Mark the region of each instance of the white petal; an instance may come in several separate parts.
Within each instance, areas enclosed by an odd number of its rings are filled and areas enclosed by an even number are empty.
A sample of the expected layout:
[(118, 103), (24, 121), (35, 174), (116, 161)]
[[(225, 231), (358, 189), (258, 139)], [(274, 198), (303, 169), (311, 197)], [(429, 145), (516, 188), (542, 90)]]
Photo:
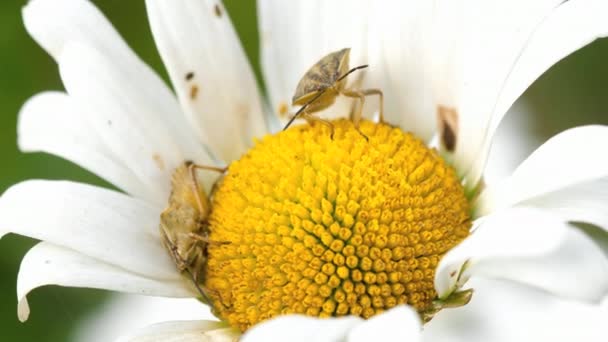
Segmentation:
[(317, 341), (318, 342), (332, 342), (343, 341), (350, 330), (363, 322), (361, 318), (353, 316), (323, 319), (313, 317), (298, 315), (288, 315), (275, 318), (257, 325), (247, 331), (245, 335), (241, 338), (240, 342), (265, 341), (280, 341), (303, 342)]
[(184, 119), (180, 116), (178, 107), (166, 106), (172, 101), (172, 95), (166, 94), (168, 98), (164, 98), (162, 88), (145, 83), (146, 80), (122, 63), (117, 63), (90, 46), (78, 43), (66, 45), (59, 59), (61, 76), (68, 92), (75, 102), (83, 111), (89, 121), (99, 133), (110, 150), (137, 175), (148, 188), (156, 190), (158, 204), (166, 202), (169, 192), (171, 174), (175, 168), (186, 160), (192, 160), (209, 166), (212, 162), (200, 147), (196, 153), (181, 142), (185, 137), (192, 136), (192, 141), (196, 140), (188, 130), (177, 131), (172, 125), (168, 125), (167, 121)]
[[(554, 0), (528, 1), (524, 0), (506, 1), (495, 1), (467, 0), (463, 6), (454, 5), (446, 10), (441, 10), (442, 15), (441, 19), (446, 19), (445, 28), (458, 24), (458, 20), (462, 20), (462, 28), (455, 31), (462, 35), (456, 37), (458, 43), (455, 47), (455, 64), (449, 61), (450, 54), (446, 63), (457, 70), (451, 86), (442, 81), (440, 74), (435, 74), (438, 80), (436, 84), (441, 85), (438, 97), (439, 104), (456, 109), (459, 115), (458, 130), (455, 158), (456, 165), (459, 170), (468, 171), (470, 166), (476, 161), (499, 94), (503, 84), (518, 57), (537, 27), (564, 0)], [(474, 185), (477, 179), (467, 179)], [(456, 10), (456, 16), (449, 10)], [(447, 59), (443, 54), (438, 58)]]
[(432, 18), (434, 3), (429, 1), (407, 0), (373, 2), (370, 17), (369, 61), (370, 67), (368, 73), (370, 86), (379, 88), (384, 92), (385, 100), (385, 120), (391, 124), (398, 126), (407, 131), (415, 132), (417, 136), (427, 141), (432, 137), (436, 129), (436, 107), (434, 103), (431, 78), (431, 41), (428, 34), (432, 26)]
[(501, 93), (495, 111), (496, 115), (493, 119), (491, 128), (495, 129), (500, 123), (500, 114), (505, 112), (528, 87), (549, 68), (573, 52), (591, 43), (597, 39), (608, 35), (608, 24), (603, 14), (608, 13), (608, 2), (601, 0), (570, 0), (559, 7), (538, 27), (512, 69)]
[(533, 133), (535, 116), (531, 104), (526, 101), (518, 101), (511, 109), (509, 113), (505, 118), (493, 139), (492, 148), (483, 176), (485, 186), (489, 187), (501, 181), (511, 175), (519, 164), (523, 162), (535, 148), (541, 145), (544, 140)]
[(126, 336), (120, 338), (115, 342), (161, 342), (159, 341), (176, 342), (232, 342), (238, 339), (239, 334), (232, 329), (226, 327), (226, 323), (215, 321), (175, 321), (173, 322), (167, 322), (156, 324), (146, 327)]
[(24, 21), (28, 31), (37, 42), (44, 48), (58, 61), (68, 44), (77, 42), (85, 44), (102, 53), (113, 65), (122, 76), (122, 80), (134, 81), (138, 82), (139, 88), (134, 92), (124, 94), (125, 87), (119, 83), (114, 85), (117, 93), (129, 97), (136, 97), (146, 99), (139, 104), (140, 115), (144, 115), (148, 121), (156, 114), (161, 113), (155, 120), (160, 120), (165, 125), (165, 129), (171, 132), (173, 138), (180, 143), (181, 147), (194, 156), (200, 153), (200, 148), (194, 135), (189, 131), (189, 127), (185, 119), (178, 114), (180, 110), (177, 101), (169, 89), (155, 72), (138, 58), (119, 35), (102, 13), (87, 0), (30, 0), (23, 10)]
[(123, 57), (130, 61), (135, 57), (128, 47), (101, 12), (89, 1), (85, 0), (30, 0), (23, 9), (23, 18), (27, 31), (44, 49), (56, 59), (59, 57), (66, 43), (72, 41), (86, 42), (124, 62)]
[(549, 341), (553, 342), (568, 341), (604, 341), (606, 332), (605, 324), (608, 311), (597, 306), (573, 301), (568, 301), (520, 284), (495, 280), (476, 279), (469, 283), (476, 289), (470, 303), (461, 308), (444, 310), (438, 313), (435, 318), (425, 325), (423, 335), (424, 341), (441, 342), (459, 342), (482, 341), (502, 342), (525, 341)]
[(511, 176), (495, 186), (489, 187), (482, 192), (475, 205), (476, 214), (481, 216), (534, 198), (547, 195), (553, 192), (599, 179), (608, 175), (608, 159), (599, 157), (604, 155), (605, 146), (608, 146), (608, 126), (586, 126), (572, 129), (563, 132), (552, 138), (530, 155), (514, 172)]
[(111, 152), (106, 147), (100, 136), (86, 121), (81, 112), (73, 102), (65, 93), (55, 92), (44, 92), (33, 97), (24, 104), (19, 114), (18, 127), (18, 143), (21, 150), (27, 152), (37, 152), (42, 151), (60, 156), (77, 164), (100, 176), (116, 186), (135, 196), (146, 199), (154, 197), (132, 172), (120, 160), (116, 160)]
[(421, 341), (421, 334), (422, 324), (418, 314), (415, 310), (408, 306), (399, 306), (379, 315), (375, 316), (361, 324), (355, 327), (349, 332), (347, 341), (352, 342), (363, 342), (376, 340), (379, 341), (405, 341), (412, 342)]
[(113, 293), (110, 299), (99, 308), (79, 322), (72, 337), (73, 341), (102, 342), (112, 341), (122, 336), (153, 324), (170, 321), (191, 320), (214, 320), (209, 307), (201, 304), (199, 300), (192, 298), (175, 298), (147, 296), (117, 293)]
[(45, 181), (31, 180), (12, 186), (0, 198), (0, 237), (10, 232), (46, 241), (62, 247), (68, 248), (93, 258), (151, 278), (171, 280), (181, 279), (167, 252), (161, 244), (159, 230), (159, 216), (162, 209), (117, 192), (79, 183), (63, 181)]
[[(107, 143), (111, 151), (115, 154), (139, 176), (141, 171), (132, 165), (148, 165), (151, 159), (154, 164), (164, 165), (167, 169), (173, 167), (165, 155), (144, 156), (146, 163), (142, 164), (137, 155), (125, 156), (121, 155), (124, 149), (118, 149), (111, 144), (121, 145), (119, 138), (113, 138), (119, 129), (110, 125), (127, 123), (140, 125), (137, 127), (130, 126), (125, 129), (143, 129), (152, 135), (157, 134), (154, 138), (142, 143), (152, 146), (173, 146), (177, 144), (179, 148), (171, 153), (179, 157), (183, 154), (201, 164), (211, 164), (209, 157), (204, 152), (194, 133), (189, 127), (174, 96), (155, 72), (139, 59), (121, 38), (108, 21), (88, 0), (32, 0), (22, 9), (26, 27), (35, 40), (51, 54), (65, 70), (67, 61), (60, 61), (67, 46), (77, 43), (86, 44), (99, 55), (92, 61), (83, 60), (88, 56), (79, 55), (71, 69), (79, 69), (75, 72), (79, 79), (77, 86), (70, 82), (70, 86), (65, 85), (70, 95), (79, 94), (78, 101), (84, 102), (80, 107), (87, 116), (96, 116), (87, 119)], [(166, 190), (158, 189), (159, 184), (147, 184), (150, 191), (163, 192), (156, 195), (158, 202), (166, 200)], [(98, 84), (100, 74), (113, 84)], [(101, 100), (105, 106), (97, 106), (91, 97)], [(143, 176), (144, 181), (155, 175)], [(66, 84), (66, 75), (61, 74)], [(95, 94), (102, 89), (107, 91)], [(106, 68), (112, 70), (99, 70)]]
[(477, 277), (483, 277), (516, 281), (538, 287), (544, 290), (562, 297), (577, 299), (592, 302), (599, 302), (608, 292), (608, 260), (598, 246), (588, 237), (576, 229), (569, 229), (564, 239), (558, 248), (542, 256), (506, 258), (490, 258), (471, 266), (468, 273), (473, 274)]
[(155, 40), (183, 109), (191, 123), (197, 130), (200, 138), (222, 159), (227, 163), (239, 158), (253, 144), (253, 139), (266, 133), (265, 119), (255, 78), (225, 9), (219, 0), (190, 0), (178, 1), (148, 0), (146, 2), (150, 23)]
[(94, 288), (148, 295), (179, 297), (191, 297), (196, 296), (193, 289), (189, 287), (187, 282), (179, 280), (159, 280), (146, 277), (83, 255), (66, 248), (56, 246), (45, 242), (41, 242), (28, 251), (22, 261), (17, 281), (18, 309), (18, 316), (21, 321), (27, 320), (30, 312), (26, 296), (30, 292), (36, 288), (47, 285)]
[[(350, 1), (346, 0), (326, 1), (319, 0), (301, 1), (263, 0), (258, 2), (261, 61), (273, 113), (278, 114), (281, 107), (291, 108), (292, 98), (299, 80), (310, 67), (328, 53), (347, 47), (351, 48), (350, 67), (367, 63), (367, 18), (369, 11), (369, 1), (364, 0)], [(349, 114), (354, 100), (340, 97), (337, 102), (328, 109), (317, 114), (322, 118), (344, 117)], [(364, 72), (349, 76), (349, 84), (358, 83), (359, 77), (362, 83)], [(377, 108), (377, 100), (369, 100), (365, 107)], [(283, 124), (287, 121), (288, 115), (279, 116)], [(296, 110), (290, 109), (292, 113)]]
[(567, 221), (591, 223), (603, 229), (608, 232), (608, 176), (597, 180), (581, 183), (571, 186), (537, 197), (525, 201), (523, 205), (537, 207), (546, 210), (550, 210), (556, 215)]
[(556, 249), (567, 235), (568, 226), (558, 218), (543, 211), (526, 208), (519, 208), (504, 211), (476, 221), (476, 227), (468, 238), (448, 252), (442, 259), (437, 268), (435, 278), (435, 286), (440, 298), (447, 296), (470, 277), (476, 265), (488, 261), (499, 258), (512, 258), (532, 256), (541, 256)]
[[(469, 105), (463, 103), (463, 129), (460, 133), (467, 139), (460, 139), (464, 144), (457, 148), (462, 168), (470, 167), (467, 177), (469, 183), (474, 184), (480, 177), (486, 162), (493, 136), (503, 116), (519, 96), (543, 73), (560, 60), (598, 38), (608, 35), (608, 25), (603, 14), (608, 12), (608, 2), (601, 0), (571, 0), (538, 17), (532, 31), (528, 30), (518, 49), (504, 43), (510, 40), (495, 36), (491, 38), (494, 43), (507, 47), (509, 53), (505, 56), (501, 49), (492, 49), (492, 56), (477, 55), (479, 59), (489, 58), (493, 61), (487, 65), (495, 64), (494, 59), (508, 58), (507, 63), (497, 70), (494, 66), (487, 74), (500, 74), (501, 78), (490, 87), (486, 82), (469, 82), (469, 84), (475, 84)], [(513, 18), (526, 17), (531, 10), (527, 9)], [(507, 20), (513, 20), (509, 15), (500, 14)], [(539, 1), (527, 1), (527, 4), (535, 4)], [(479, 109), (469, 111), (467, 107)], [(515, 24), (513, 28), (520, 30)], [(483, 81), (484, 73), (480, 73)], [(478, 63), (473, 58), (472, 63)]]

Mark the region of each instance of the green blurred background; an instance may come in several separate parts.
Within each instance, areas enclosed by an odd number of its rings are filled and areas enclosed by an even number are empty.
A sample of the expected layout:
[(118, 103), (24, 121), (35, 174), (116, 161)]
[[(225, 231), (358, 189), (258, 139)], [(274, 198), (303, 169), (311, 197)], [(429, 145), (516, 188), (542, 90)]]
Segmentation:
[[(30, 178), (69, 179), (109, 186), (105, 182), (71, 163), (45, 154), (21, 154), (16, 147), (16, 118), (21, 105), (31, 96), (41, 91), (62, 88), (55, 63), (27, 34), (23, 26), (20, 9), (27, 1), (0, 1), (0, 194), (12, 184)], [(532, 86), (524, 96), (523, 101), (531, 109), (529, 113), (518, 113), (530, 117), (525, 130), (526, 134), (532, 134), (531, 141), (540, 141), (568, 127), (592, 123), (608, 124), (608, 39), (598, 41), (567, 58), (554, 67)], [(110, 296), (107, 292), (96, 290), (47, 287), (34, 291), (29, 297), (32, 314), (26, 323), (19, 323), (16, 314), (16, 281), (19, 264), (22, 257), (35, 241), (21, 237), (10, 235), (0, 241), (0, 341), (68, 341), (75, 326)], [(95, 0), (97, 4), (140, 57), (167, 79), (149, 30), (143, 1)], [(224, 0), (225, 5), (231, 16), (249, 57), (259, 78), (257, 35), (254, 0)]]

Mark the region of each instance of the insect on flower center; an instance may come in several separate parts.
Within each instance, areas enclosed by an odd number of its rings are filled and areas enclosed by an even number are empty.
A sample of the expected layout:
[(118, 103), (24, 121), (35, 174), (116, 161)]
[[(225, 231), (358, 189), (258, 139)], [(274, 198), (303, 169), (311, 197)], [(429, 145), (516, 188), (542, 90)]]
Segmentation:
[(209, 222), (209, 239), (230, 243), (209, 245), (205, 279), (216, 313), (235, 327), (245, 330), (252, 325), (280, 314), (295, 313), (324, 317), (352, 314), (368, 318), (397, 305), (407, 303), (423, 312), (437, 296), (433, 286), (435, 269), (443, 255), (467, 236), (470, 227), (469, 206), (462, 187), (454, 171), (432, 150), (416, 137), (391, 126), (362, 121), (360, 129), (369, 140), (365, 139), (348, 120), (332, 121), (335, 132), (332, 140), (327, 126), (319, 124), (299, 126), (262, 139), (239, 160), (231, 164), (225, 177), (216, 185)]

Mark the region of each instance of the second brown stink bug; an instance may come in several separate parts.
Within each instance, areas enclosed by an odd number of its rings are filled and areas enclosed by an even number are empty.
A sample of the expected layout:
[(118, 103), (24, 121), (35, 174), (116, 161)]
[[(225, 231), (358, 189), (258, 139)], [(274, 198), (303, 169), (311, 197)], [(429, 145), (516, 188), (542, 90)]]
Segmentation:
[(377, 89), (365, 89), (361, 90), (346, 88), (346, 78), (351, 72), (368, 67), (366, 64), (349, 69), (349, 62), (350, 48), (346, 48), (333, 52), (322, 58), (311, 67), (304, 75), (299, 82), (292, 100), (292, 105), (300, 105), (302, 106), (291, 119), (284, 128), (286, 130), (299, 115), (310, 123), (317, 121), (322, 123), (330, 127), (333, 138), (333, 125), (327, 120), (314, 116), (313, 113), (320, 111), (332, 105), (339, 94), (349, 97), (357, 98), (360, 103), (357, 109), (351, 115), (351, 119), (354, 124), (356, 129), (358, 129), (366, 96), (371, 95), (378, 95), (380, 98), (380, 108), (379, 113), (381, 122), (384, 122), (383, 109), (383, 94), (381, 90)]
[(222, 244), (226, 242), (214, 242), (209, 240), (207, 219), (211, 211), (211, 203), (198, 182), (196, 170), (203, 169), (224, 172), (226, 169), (196, 165), (190, 162), (185, 162), (174, 171), (172, 178), (172, 191), (169, 198), (168, 206), (160, 215), (160, 226), (161, 240), (169, 252), (179, 271), (187, 273), (205, 302), (209, 303), (208, 290), (203, 286), (204, 280), (204, 271), (207, 259), (207, 245), (214, 243)]

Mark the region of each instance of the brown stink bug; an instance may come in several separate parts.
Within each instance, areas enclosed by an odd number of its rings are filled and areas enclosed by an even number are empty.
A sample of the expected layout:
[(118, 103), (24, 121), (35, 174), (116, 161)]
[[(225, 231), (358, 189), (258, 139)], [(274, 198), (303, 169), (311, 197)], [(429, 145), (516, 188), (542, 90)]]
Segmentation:
[(371, 95), (378, 95), (380, 98), (380, 121), (384, 122), (383, 111), (383, 94), (381, 90), (377, 89), (370, 89), (358, 90), (346, 88), (346, 78), (351, 72), (368, 67), (366, 64), (349, 69), (349, 62), (350, 48), (345, 48), (338, 51), (333, 52), (322, 58), (317, 62), (306, 72), (297, 85), (295, 93), (292, 99), (292, 105), (300, 105), (302, 106), (291, 119), (283, 129), (287, 129), (296, 117), (301, 116), (309, 122), (318, 121), (330, 127), (333, 136), (333, 125), (328, 121), (313, 115), (313, 113), (320, 111), (332, 105), (339, 94), (349, 97), (357, 98), (360, 102), (358, 109), (351, 114), (351, 118), (357, 130), (362, 116), (362, 111), (366, 96)]
[(196, 173), (196, 169), (203, 169), (224, 172), (226, 169), (196, 165), (191, 162), (185, 162), (174, 171), (172, 178), (172, 191), (169, 198), (168, 207), (160, 214), (160, 226), (161, 240), (169, 252), (179, 271), (187, 273), (200, 293), (204, 301), (209, 302), (207, 292), (202, 285), (204, 281), (204, 270), (207, 259), (207, 246), (212, 243), (224, 243), (210, 241), (207, 220), (211, 210), (211, 203), (198, 182)]

